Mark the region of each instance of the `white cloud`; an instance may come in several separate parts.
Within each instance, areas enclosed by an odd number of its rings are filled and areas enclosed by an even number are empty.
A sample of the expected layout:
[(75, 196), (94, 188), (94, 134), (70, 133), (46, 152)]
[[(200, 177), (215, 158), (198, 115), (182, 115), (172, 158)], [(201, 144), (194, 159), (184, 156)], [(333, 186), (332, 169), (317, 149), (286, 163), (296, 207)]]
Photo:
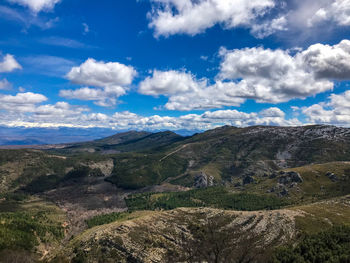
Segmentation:
[(106, 107), (115, 105), (117, 101), (117, 98), (125, 94), (128, 89), (127, 85), (130, 85), (137, 73), (133, 67), (124, 65), (117, 62), (111, 62), (107, 63), (95, 60), (90, 58), (78, 67), (73, 67), (66, 76), (72, 83), (82, 85), (92, 86), (98, 88), (92, 88), (86, 87), (75, 90), (60, 90), (60, 96), (72, 99), (88, 100), (95, 101), (95, 104)]
[(338, 79), (339, 80), (350, 79), (350, 40), (343, 40), (338, 44), (333, 46), (320, 44), (316, 44), (309, 47), (308, 49), (301, 53), (302, 59), (306, 66), (309, 67), (316, 76), (318, 78)]
[(10, 90), (12, 88), (12, 84), (10, 82), (9, 83), (7, 79), (3, 79), (1, 80), (0, 81), (0, 90)]
[(288, 30), (287, 23), (288, 25), (287, 20), (285, 16), (281, 16), (261, 23), (257, 23), (253, 24), (251, 29), (251, 33), (258, 38), (264, 38), (275, 33), (275, 32), (282, 31), (286, 31)]
[[(294, 126), (302, 124), (296, 119), (286, 120), (282, 114), (279, 116), (266, 116), (266, 113), (262, 112), (254, 113), (247, 113), (234, 110), (220, 110), (216, 111), (208, 111), (202, 114), (191, 114), (183, 115), (178, 117), (162, 116), (155, 115), (147, 117), (140, 116), (130, 112), (122, 112), (114, 114), (109, 123), (118, 127), (126, 128), (145, 129), (209, 129), (224, 125), (242, 126), (257, 125), (273, 125)], [(277, 108), (271, 109), (266, 109), (267, 112), (271, 111), (276, 112)]]
[(250, 27), (255, 23), (258, 18), (262, 17), (276, 5), (273, 0), (233, 0), (229, 1), (225, 0), (151, 0), (153, 8), (149, 15), (151, 21), (149, 26), (155, 30), (155, 36), (167, 36), (177, 34), (185, 34), (194, 35), (201, 33), (217, 24), (222, 24), (224, 28), (229, 29), (240, 26), (246, 27)]
[(134, 67), (124, 65), (117, 62), (110, 62), (106, 63), (101, 61), (97, 61), (91, 58), (90, 58), (78, 67), (73, 67), (69, 73), (67, 74), (67, 78), (76, 84), (83, 85), (100, 87), (113, 86), (122, 86), (131, 84), (132, 81), (136, 74)]
[[(326, 56), (318, 56), (318, 52), (312, 52), (316, 47), (312, 46), (304, 52), (298, 52), (293, 56), (286, 51), (279, 49), (275, 50), (259, 48), (248, 48), (229, 51), (222, 49), (220, 53), (223, 59), (220, 68), (219, 79), (229, 80), (237, 82), (237, 87), (235, 92), (236, 96), (253, 99), (259, 102), (276, 103), (285, 102), (295, 98), (303, 98), (317, 94), (332, 89), (334, 84), (326, 78), (320, 78), (320, 67), (326, 68), (327, 60)], [(335, 65), (342, 61), (333, 61)], [(323, 45), (319, 44), (316, 46), (321, 47)]]
[(117, 98), (125, 94), (125, 89), (119, 86), (111, 86), (103, 89), (99, 89), (91, 88), (86, 87), (74, 90), (61, 90), (59, 94), (62, 97), (70, 99), (76, 99), (88, 101), (95, 101), (94, 103), (97, 105), (101, 106), (106, 107), (114, 106), (117, 101), (116, 97)]
[(206, 80), (197, 81), (194, 76), (189, 73), (176, 71), (172, 70), (168, 71), (162, 71), (154, 70), (152, 77), (148, 77), (140, 83), (139, 92), (146, 95), (150, 95), (154, 96), (165, 95), (167, 96), (182, 93), (194, 91), (204, 87), (207, 85)]
[(39, 13), (41, 11), (48, 11), (52, 10), (55, 6), (57, 4), (62, 0), (7, 0), (8, 2), (17, 4), (30, 8), (31, 11), (35, 13)]
[(37, 121), (46, 121), (46, 122), (51, 120), (67, 122), (74, 121), (81, 116), (82, 112), (86, 112), (90, 109), (79, 106), (73, 106), (69, 104), (66, 102), (57, 102), (56, 104), (52, 105), (42, 105), (38, 107), (35, 108), (33, 118)]
[(314, 15), (310, 18), (308, 20), (308, 26), (312, 26), (321, 22), (333, 22), (340, 26), (349, 26), (350, 24), (350, 1), (348, 0), (332, 0), (320, 6), (320, 8), (315, 11)]
[(188, 114), (175, 117), (154, 115), (150, 116), (142, 116), (128, 111), (118, 112), (111, 115), (96, 112), (90, 113), (90, 109), (85, 107), (71, 105), (66, 102), (59, 102), (53, 104), (38, 105), (47, 100), (44, 95), (29, 93), (20, 93), (14, 96), (0, 96), (0, 112), (1, 116), (0, 125), (12, 126), (39, 127), (72, 127), (89, 128), (98, 127), (102, 128), (150, 130), (169, 129), (173, 130), (184, 129), (209, 129), (224, 125), (242, 126), (257, 125), (274, 125), (293, 126), (302, 124), (296, 119), (286, 119), (284, 114), (279, 108), (269, 108), (259, 112), (246, 113), (235, 110), (228, 110), (208, 111), (202, 114)]
[(260, 115), (264, 117), (279, 117), (283, 118), (285, 117), (285, 113), (283, 111), (276, 107), (270, 107), (272, 108), (265, 109), (260, 112)]
[(87, 23), (82, 23), (83, 29), (83, 34), (86, 34), (90, 32), (90, 31), (89, 27)]
[(33, 109), (34, 111), (36, 105), (43, 102), (47, 100), (47, 98), (43, 95), (30, 92), (26, 92), (28, 93), (17, 93), (15, 96), (11, 95), (0, 95), (0, 109), (5, 110), (12, 112), (33, 112)]
[(8, 54), (4, 56), (0, 62), (0, 73), (3, 72), (11, 72), (17, 69), (22, 69), (21, 65), (16, 61), (13, 55)]
[(5, 6), (0, 6), (0, 17), (20, 24), (24, 27), (22, 32), (26, 32), (29, 27), (33, 25), (38, 27), (43, 30), (45, 30), (51, 28), (56, 25), (60, 18), (56, 17), (51, 19), (46, 18), (42, 16), (38, 16), (34, 13), (28, 15), (28, 12), (25, 11), (7, 7)]
[(139, 84), (139, 93), (157, 97), (161, 95), (168, 97), (168, 102), (163, 106), (169, 110), (192, 110), (221, 108), (225, 106), (239, 106), (248, 99), (252, 99), (259, 103), (280, 103), (289, 101), (293, 99), (301, 99), (334, 89), (334, 80), (350, 80), (350, 40), (344, 40), (337, 44), (332, 46), (320, 44), (315, 44), (304, 50), (296, 50), (293, 56), (289, 50), (283, 50), (279, 49), (273, 50), (260, 47), (229, 50), (222, 48), (219, 53), (222, 59), (218, 76), (213, 84), (206, 78), (198, 79), (193, 74), (183, 71), (162, 71), (154, 70), (152, 74)]
[(42, 43), (47, 45), (64, 47), (68, 48), (83, 49), (87, 49), (94, 48), (94, 47), (83, 43), (73, 39), (55, 36), (50, 36), (52, 37), (47, 37), (39, 39), (38, 42)]
[(309, 107), (304, 107), (301, 112), (306, 116), (308, 121), (312, 123), (319, 123), (337, 125), (346, 126), (350, 126), (350, 90), (349, 90), (341, 94), (333, 94), (329, 97), (329, 101), (326, 103), (323, 102), (318, 104), (315, 104)]
[(171, 110), (184, 110), (220, 108), (224, 106), (238, 106), (245, 101), (244, 99), (232, 96), (231, 97), (230, 84), (218, 82), (214, 85), (208, 85), (208, 79), (202, 79), (198, 80), (190, 73), (182, 72), (173, 70), (169, 71), (159, 71), (155, 70), (150, 78), (149, 76), (139, 84), (139, 92), (143, 94), (155, 96), (164, 95), (170, 98), (169, 99), (165, 106), (166, 109)]

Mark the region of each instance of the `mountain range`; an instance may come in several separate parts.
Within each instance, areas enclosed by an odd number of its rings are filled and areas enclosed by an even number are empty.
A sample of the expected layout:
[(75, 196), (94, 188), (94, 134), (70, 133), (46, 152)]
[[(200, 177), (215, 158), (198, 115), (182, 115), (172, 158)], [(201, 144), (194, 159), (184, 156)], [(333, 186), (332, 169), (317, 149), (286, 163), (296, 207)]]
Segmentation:
[[(283, 249), (304, 241), (305, 235), (318, 235), (323, 230), (336, 231), (332, 227), (350, 225), (350, 129), (332, 126), (315, 125), (299, 127), (281, 127), (259, 126), (241, 128), (226, 126), (189, 136), (182, 136), (170, 131), (153, 132), (139, 131), (122, 132), (100, 139), (84, 142), (39, 146), (3, 147), (0, 153), (0, 232), (4, 234), (0, 241), (0, 259), (7, 260), (16, 254), (33, 261), (56, 262), (190, 262), (185, 260), (192, 252), (195, 262), (266, 262), (273, 259), (281, 263), (286, 256)], [(220, 252), (233, 260), (228, 261), (215, 254), (213, 244), (220, 244)], [(249, 251), (241, 254), (245, 247), (238, 244), (249, 244)], [(232, 235), (226, 236), (224, 231), (229, 231)], [(184, 247), (192, 248), (188, 252)]]

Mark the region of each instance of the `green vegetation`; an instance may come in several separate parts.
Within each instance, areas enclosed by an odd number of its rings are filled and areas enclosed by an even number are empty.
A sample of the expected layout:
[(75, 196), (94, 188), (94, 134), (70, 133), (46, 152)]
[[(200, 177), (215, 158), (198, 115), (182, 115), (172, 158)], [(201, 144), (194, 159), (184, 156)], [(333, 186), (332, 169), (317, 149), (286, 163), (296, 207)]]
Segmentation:
[[(27, 199), (28, 197), (28, 195), (24, 193), (19, 192), (13, 193), (12, 192), (8, 193), (0, 194), (0, 199), (4, 199), (6, 202), (10, 202), (15, 201), (13, 202), (19, 201), (23, 201)], [(0, 210), (1, 212), (1, 208)]]
[(147, 186), (158, 184), (169, 177), (174, 177), (185, 172), (187, 165), (187, 159), (176, 157), (167, 158), (161, 161), (161, 158), (165, 155), (159, 154), (142, 154), (122, 154), (115, 157), (116, 164), (112, 176), (107, 180), (115, 184), (119, 187), (127, 189), (138, 189)]
[(278, 249), (275, 254), (272, 262), (277, 263), (291, 263), (296, 262), (300, 263), (307, 262), (338, 262), (343, 263), (350, 262), (350, 226), (338, 226), (326, 231), (312, 235), (306, 235), (296, 247), (291, 246)]
[(161, 209), (168, 210), (180, 207), (205, 207), (205, 206), (218, 208), (240, 210), (245, 211), (249, 211), (267, 209), (277, 209), (289, 204), (286, 201), (274, 196), (249, 194), (247, 193), (241, 193), (237, 194), (229, 192), (225, 187), (211, 187), (211, 188), (191, 190), (190, 191), (158, 194), (147, 193), (134, 195), (126, 199), (127, 206), (131, 211), (140, 210), (152, 210)]
[(54, 175), (50, 175), (46, 176), (44, 175), (36, 178), (23, 188), (24, 191), (31, 193), (38, 193), (53, 189), (57, 186), (61, 179), (61, 177), (55, 174)]
[(103, 177), (103, 174), (99, 168), (92, 169), (87, 166), (82, 166), (82, 165), (75, 168), (70, 171), (65, 175), (52, 174), (50, 175), (43, 175), (38, 177), (34, 179), (23, 188), (24, 191), (35, 194), (35, 193), (39, 193), (56, 188), (60, 183), (65, 182), (71, 180), (75, 182), (79, 181), (79, 179), (90, 176), (97, 177)]
[(18, 249), (33, 250), (35, 246), (39, 245), (39, 242), (48, 242), (52, 239), (59, 239), (64, 237), (63, 229), (61, 225), (51, 220), (47, 212), (43, 211), (39, 212), (16, 212), (0, 213), (0, 250), (7, 249)]
[(114, 213), (98, 215), (87, 220), (86, 221), (88, 228), (91, 228), (95, 226), (112, 223), (113, 222), (124, 218), (128, 216), (131, 213), (122, 213), (114, 212)]
[(89, 176), (89, 174), (91, 170), (88, 166), (79, 166), (70, 171), (66, 174), (63, 180), (77, 180), (77, 179)]

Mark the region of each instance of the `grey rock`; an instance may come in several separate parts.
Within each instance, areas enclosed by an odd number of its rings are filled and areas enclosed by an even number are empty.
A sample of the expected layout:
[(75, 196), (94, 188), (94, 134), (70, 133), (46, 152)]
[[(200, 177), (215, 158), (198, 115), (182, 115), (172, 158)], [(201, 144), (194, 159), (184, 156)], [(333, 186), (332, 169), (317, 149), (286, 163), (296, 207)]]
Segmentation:
[(288, 195), (289, 193), (287, 189), (285, 188), (283, 188), (281, 192), (279, 194), (280, 197), (283, 197)]
[(254, 183), (254, 178), (251, 176), (247, 176), (243, 179), (243, 183), (244, 185)]
[(204, 188), (215, 185), (214, 184), (214, 178), (213, 176), (209, 176), (204, 173), (205, 172), (200, 172), (199, 174), (195, 176), (194, 181), (194, 187), (199, 188)]
[(331, 172), (327, 172), (326, 175), (328, 178), (334, 182), (338, 181), (338, 177), (333, 173)]
[(300, 174), (296, 172), (292, 171), (288, 172), (283, 174), (286, 174), (282, 176), (278, 179), (278, 181), (279, 183), (285, 185), (292, 183), (302, 183), (303, 181), (303, 180)]

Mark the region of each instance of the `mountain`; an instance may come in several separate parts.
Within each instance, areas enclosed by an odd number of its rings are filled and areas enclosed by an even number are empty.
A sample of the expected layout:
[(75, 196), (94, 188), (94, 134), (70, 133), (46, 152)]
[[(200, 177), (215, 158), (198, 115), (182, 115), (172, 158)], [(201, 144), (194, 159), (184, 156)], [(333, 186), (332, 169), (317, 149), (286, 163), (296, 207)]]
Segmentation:
[(145, 175), (147, 173), (148, 184), (158, 184), (170, 177), (177, 177), (171, 182), (190, 187), (194, 185), (195, 177), (202, 173), (207, 177), (213, 177), (214, 184), (237, 183), (236, 181), (248, 176), (257, 179), (265, 175), (269, 175), (281, 169), (296, 167), (314, 163), (320, 163), (350, 160), (350, 129), (327, 126), (281, 127), (258, 127), (239, 128), (226, 126), (186, 138), (160, 148), (155, 151), (148, 151), (147, 155), (132, 153), (116, 157), (116, 166), (112, 178), (121, 185), (128, 185), (132, 187), (144, 187)]
[(116, 131), (111, 129), (97, 128), (84, 129), (82, 128), (19, 128), (1, 127), (0, 125), (0, 145), (32, 145), (53, 144), (72, 143), (76, 142), (89, 141), (101, 138), (112, 135), (116, 133)]
[[(138, 262), (183, 262), (190, 252), (199, 261), (208, 257), (215, 257), (213, 245), (220, 244), (223, 255), (235, 260), (241, 256), (242, 262), (265, 262), (274, 257), (279, 262), (294, 262), (279, 260), (299, 251), (286, 250), (304, 242), (309, 245), (313, 243), (303, 239), (306, 232), (312, 240), (322, 241), (322, 230), (330, 231), (323, 235), (336, 237), (348, 231), (346, 227), (350, 224), (350, 129), (331, 126), (314, 125), (299, 127), (276, 127), (258, 126), (241, 128), (226, 126), (185, 137), (169, 131), (155, 133), (132, 131), (115, 134), (104, 138), (86, 142), (46, 146), (41, 148), (0, 150), (0, 233), (6, 233), (0, 236), (0, 262), (12, 262), (14, 256), (18, 262), (29, 259), (36, 262), (43, 258), (46, 262)], [(346, 243), (337, 246), (337, 250), (347, 246), (346, 239), (340, 239)], [(338, 254), (346, 257), (346, 253), (342, 250)]]
[(110, 154), (124, 152), (128, 152), (143, 151), (152, 149), (168, 145), (174, 143), (183, 139), (183, 137), (173, 132), (168, 131), (164, 132), (151, 133), (147, 132), (130, 131), (128, 132), (120, 133), (112, 136), (91, 142), (77, 143), (69, 145), (63, 148), (61, 152), (67, 153), (74, 152), (88, 152), (92, 153), (95, 152), (105, 154)]

